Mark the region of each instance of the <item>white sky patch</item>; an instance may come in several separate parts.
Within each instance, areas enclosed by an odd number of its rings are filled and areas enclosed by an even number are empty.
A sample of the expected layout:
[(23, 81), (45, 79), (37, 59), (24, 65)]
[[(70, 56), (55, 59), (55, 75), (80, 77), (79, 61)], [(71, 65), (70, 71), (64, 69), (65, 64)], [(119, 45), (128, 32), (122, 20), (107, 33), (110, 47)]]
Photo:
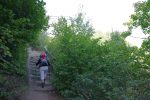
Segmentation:
[(123, 31), (127, 29), (126, 27), (122, 25), (125, 22), (129, 20), (129, 17), (133, 11), (134, 10), (132, 6), (133, 6), (133, 2), (134, 1), (130, 0), (130, 3), (129, 0), (87, 0), (86, 4), (85, 5), (85, 11), (87, 11), (87, 16), (88, 14), (89, 18), (91, 18), (93, 25), (97, 31), (107, 32), (112, 31), (112, 29), (114, 30)]
[(133, 2), (134, 3), (140, 0), (43, 0), (46, 2), (46, 6), (47, 14), (51, 16), (69, 16), (73, 17), (75, 15), (79, 12), (80, 12), (81, 8), (79, 7), (83, 6), (83, 11), (90, 20), (91, 24), (92, 24), (96, 31), (107, 32), (109, 32), (113, 30), (123, 31), (127, 30), (127, 27), (123, 26), (123, 23), (128, 21), (130, 19), (130, 15), (134, 12)]
[(51, 16), (74, 16), (72, 15), (77, 14), (80, 3), (80, 0), (44, 0), (46, 3), (46, 7), (45, 5), (47, 12), (47, 14)]
[(144, 39), (145, 41), (146, 37), (147, 39), (149, 35), (148, 34), (146, 35), (143, 33), (140, 27), (139, 27), (137, 28), (136, 28), (132, 30), (132, 34), (126, 38), (126, 41), (130, 43), (131, 46), (138, 46), (136, 47), (140, 48), (143, 42)]
[[(144, 0), (43, 0), (46, 2), (46, 6), (45, 6), (47, 13), (47, 15), (52, 16), (67, 16), (74, 17), (79, 12), (84, 11), (82, 12), (87, 14), (86, 15), (90, 21), (92, 25), (95, 29), (95, 31), (104, 32), (104, 33), (114, 31), (126, 31), (127, 29), (127, 27), (122, 24), (130, 20), (130, 16), (134, 11), (134, 9), (133, 4), (139, 1), (146, 1)], [(50, 19), (50, 21), (53, 21), (55, 19)], [(136, 33), (135, 37), (137, 35), (137, 31)], [(80, 8), (83, 6), (83, 9)], [(137, 41), (139, 40), (134, 40)], [(134, 35), (133, 33), (132, 35)], [(130, 40), (132, 40), (131, 38)]]

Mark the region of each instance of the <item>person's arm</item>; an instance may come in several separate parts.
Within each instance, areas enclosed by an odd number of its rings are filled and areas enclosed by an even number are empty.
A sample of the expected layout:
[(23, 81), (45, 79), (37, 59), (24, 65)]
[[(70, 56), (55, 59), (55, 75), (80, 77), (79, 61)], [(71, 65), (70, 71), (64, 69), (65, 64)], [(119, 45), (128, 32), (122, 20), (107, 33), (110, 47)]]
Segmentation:
[(47, 60), (48, 64), (49, 67), (50, 65), (50, 64), (49, 60)]
[(36, 64), (36, 66), (40, 64), (40, 58)]

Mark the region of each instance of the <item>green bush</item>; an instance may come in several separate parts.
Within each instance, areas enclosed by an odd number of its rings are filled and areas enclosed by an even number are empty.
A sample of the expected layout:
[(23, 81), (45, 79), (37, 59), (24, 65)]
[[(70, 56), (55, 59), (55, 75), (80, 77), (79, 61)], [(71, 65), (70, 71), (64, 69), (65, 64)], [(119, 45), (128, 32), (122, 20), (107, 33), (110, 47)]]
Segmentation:
[(127, 46), (124, 40), (126, 36), (124, 35), (129, 34), (124, 32), (121, 36), (118, 32), (111, 33), (111, 39), (103, 43), (98, 39), (92, 39), (93, 31), (87, 29), (93, 29), (89, 25), (85, 25), (86, 21), (83, 21), (83, 19), (80, 15), (76, 19), (72, 19), (70, 24), (70, 21), (63, 18), (59, 19), (58, 23), (54, 24), (54, 32), (55, 36), (52, 40), (48, 45), (48, 49), (52, 54), (55, 59), (51, 62), (54, 66), (54, 74), (53, 83), (57, 88), (63, 96), (70, 100), (100, 100), (98, 99), (107, 100), (128, 100), (143, 99), (148, 100), (149, 96), (148, 89), (149, 88), (148, 83), (149, 82), (148, 78), (150, 74), (145, 68), (142, 68), (142, 63), (140, 63), (140, 55), (136, 55), (141, 51), (136, 48)]
[[(0, 3), (0, 53), (0, 77), (5, 77), (0, 80), (0, 84), (4, 84), (5, 85), (0, 85), (0, 98), (9, 99), (12, 97), (12, 94), (15, 94), (17, 88), (21, 88), (24, 84), (26, 80), (27, 70), (26, 71), (27, 55), (27, 45), (29, 44), (36, 39), (41, 31), (46, 29), (48, 25), (48, 18), (45, 14), (44, 4), (43, 0), (1, 0)], [(10, 81), (14, 80), (13, 81), (13, 82)]]

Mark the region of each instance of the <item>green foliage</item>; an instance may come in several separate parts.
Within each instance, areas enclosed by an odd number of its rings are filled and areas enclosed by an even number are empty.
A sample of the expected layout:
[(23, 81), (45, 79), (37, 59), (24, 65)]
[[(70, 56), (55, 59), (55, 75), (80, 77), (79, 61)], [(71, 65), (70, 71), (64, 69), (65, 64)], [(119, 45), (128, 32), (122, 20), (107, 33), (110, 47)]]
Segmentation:
[(150, 32), (150, 0), (146, 0), (148, 1), (144, 1), (135, 3), (135, 7), (134, 5), (135, 9), (135, 13), (131, 15), (132, 23), (132, 25), (136, 27), (140, 26), (143, 30), (145, 33), (149, 34)]
[(148, 78), (150, 74), (148, 70), (143, 66), (148, 66), (148, 60), (142, 59), (143, 62), (141, 64), (140, 54), (145, 57), (141, 52), (143, 51), (133, 47), (127, 47), (124, 38), (130, 34), (129, 32), (125, 32), (122, 34), (117, 32), (111, 33), (111, 39), (103, 43), (100, 39), (92, 39), (93, 31), (87, 30), (93, 27), (88, 26), (84, 26), (86, 22), (81, 16), (80, 23), (75, 19), (72, 18), (70, 24), (70, 20), (66, 20), (65, 18), (60, 18), (57, 23), (54, 24), (54, 32), (55, 36), (52, 40), (48, 47), (49, 51), (51, 52), (55, 59), (51, 61), (54, 66), (54, 75), (53, 82), (62, 95), (64, 95), (67, 99), (72, 100), (100, 100), (98, 99), (107, 100), (131, 100), (142, 99), (149, 100), (149, 82)]
[[(60, 18), (57, 24), (54, 24), (55, 31), (54, 31), (57, 37), (52, 40), (53, 41), (51, 42), (55, 44), (49, 44), (51, 45), (49, 46), (53, 48), (52, 52), (55, 51), (55, 59), (57, 59), (56, 63), (57, 65), (54, 70), (54, 74), (56, 78), (54, 78), (55, 83), (56, 83), (60, 90), (63, 90), (67, 88), (69, 89), (72, 87), (71, 84), (71, 83), (75, 78), (77, 74), (81, 74), (86, 70), (90, 69), (90, 67), (90, 62), (88, 66), (88, 61), (91, 60), (92, 56), (97, 55), (95, 54), (89, 55), (89, 57), (86, 56), (88, 51), (88, 53), (93, 52), (96, 47), (94, 44), (98, 41), (91, 41), (90, 36), (89, 38), (89, 33), (83, 33), (87, 31), (88, 32), (87, 30), (83, 29), (84, 31), (80, 31), (80, 33), (76, 33), (76, 30), (81, 28), (76, 26), (78, 26), (78, 24), (75, 25), (72, 19), (72, 24), (70, 25), (68, 24), (66, 19), (62, 18)], [(61, 82), (59, 82), (60, 80), (58, 79), (62, 79)], [(80, 55), (81, 56), (83, 57), (81, 59)], [(79, 59), (80, 58), (80, 60), (76, 60)], [(70, 66), (70, 68), (67, 67)], [(85, 68), (88, 67), (89, 67), (89, 68)], [(82, 30), (82, 28), (80, 29)], [(78, 20), (78, 17), (77, 18)], [(84, 58), (85, 57), (87, 58)], [(60, 78), (57, 78), (58, 77)]]
[[(131, 82), (132, 86), (133, 86), (134, 90), (132, 90), (133, 93), (129, 92), (133, 95), (134, 98), (148, 100), (150, 95), (150, 90), (149, 92), (150, 86), (148, 85), (150, 80), (149, 81), (150, 73), (149, 74), (150, 70), (149, 64), (150, 65), (149, 61), (150, 53), (149, 46), (150, 48), (150, 40), (148, 37), (148, 39), (144, 41), (141, 48), (137, 51), (132, 54), (134, 58), (134, 60), (131, 65), (134, 70), (134, 77), (135, 81)], [(131, 27), (141, 27), (141, 28), (145, 34), (149, 34), (150, 32), (150, 0), (146, 0), (148, 1), (144, 1), (135, 3), (134, 8), (135, 6), (135, 13), (131, 15), (130, 26)]]
[[(5, 76), (10, 75), (13, 77), (13, 76), (17, 79), (21, 79), (20, 77), (26, 78), (26, 69), (27, 49), (27, 44), (30, 43), (36, 39), (41, 31), (46, 29), (48, 25), (48, 18), (45, 14), (45, 10), (44, 8), (45, 2), (44, 4), (43, 0), (1, 0), (0, 3), (0, 49), (0, 66), (1, 68), (0, 73), (0, 77), (2, 73), (4, 77)], [(4, 86), (4, 91), (0, 91), (1, 97), (5, 96), (6, 95), (2, 95), (7, 87)], [(6, 85), (13, 85), (11, 84), (11, 80), (8, 80), (8, 84)], [(23, 83), (19, 83), (18, 81), (18, 86), (19, 86)], [(10, 94), (9, 90), (8, 90), (6, 94)], [(0, 89), (2, 86), (3, 85), (0, 85)], [(6, 77), (6, 81), (7, 79), (9, 77)], [(7, 88), (11, 88), (11, 86)], [(0, 81), (3, 82), (1, 79)]]
[(91, 23), (87, 20), (85, 20), (84, 15), (85, 14), (80, 13), (79, 12), (77, 16), (74, 20), (72, 17), (71, 22), (71, 26), (73, 29), (75, 33), (76, 34), (80, 34), (90, 36), (92, 36), (94, 32), (94, 30), (90, 24)]
[(24, 82), (24, 77), (20, 77), (16, 76), (12, 75), (14, 76), (10, 76), (6, 75), (8, 76), (1, 74), (0, 77), (0, 91), (1, 89), (0, 94), (0, 99), (3, 100), (17, 100), (15, 99), (14, 99), (16, 95), (20, 95), (19, 91), (20, 92), (22, 92), (26, 87), (25, 88), (26, 84)]

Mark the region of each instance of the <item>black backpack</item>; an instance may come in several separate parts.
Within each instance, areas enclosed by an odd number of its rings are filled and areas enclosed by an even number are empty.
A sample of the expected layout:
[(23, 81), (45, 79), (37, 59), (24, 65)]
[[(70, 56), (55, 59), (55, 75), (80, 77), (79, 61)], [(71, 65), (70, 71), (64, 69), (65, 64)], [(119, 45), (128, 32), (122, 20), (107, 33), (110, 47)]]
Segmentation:
[(41, 66), (48, 66), (48, 62), (46, 58), (42, 59), (41, 57)]

